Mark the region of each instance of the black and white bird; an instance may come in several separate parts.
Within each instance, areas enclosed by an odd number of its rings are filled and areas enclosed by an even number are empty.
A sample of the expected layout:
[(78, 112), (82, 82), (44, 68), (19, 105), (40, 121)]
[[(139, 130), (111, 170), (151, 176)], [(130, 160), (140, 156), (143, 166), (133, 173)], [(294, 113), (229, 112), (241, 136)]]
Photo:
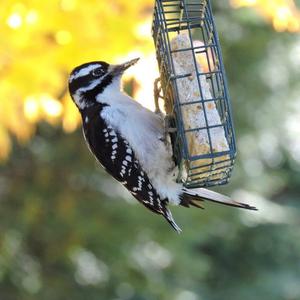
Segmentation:
[(187, 207), (191, 206), (202, 207), (200, 203), (205, 200), (211, 201), (242, 208), (255, 210), (255, 208), (246, 204), (236, 202), (225, 196), (203, 188), (195, 189), (185, 189), (181, 183), (176, 183), (176, 168), (173, 162), (171, 147), (167, 146), (164, 140), (164, 124), (162, 118), (157, 114), (145, 108), (122, 91), (121, 84), (121, 78), (124, 71), (136, 63), (139, 59), (135, 59), (123, 64), (113, 65), (100, 61), (90, 62), (76, 67), (71, 73), (69, 80), (69, 90), (72, 98), (81, 113), (83, 125), (83, 133), (89, 148), (96, 158), (107, 172), (127, 188), (130, 193), (140, 202), (150, 210), (165, 217), (176, 231), (182, 231), (175, 222), (167, 204), (179, 205)]

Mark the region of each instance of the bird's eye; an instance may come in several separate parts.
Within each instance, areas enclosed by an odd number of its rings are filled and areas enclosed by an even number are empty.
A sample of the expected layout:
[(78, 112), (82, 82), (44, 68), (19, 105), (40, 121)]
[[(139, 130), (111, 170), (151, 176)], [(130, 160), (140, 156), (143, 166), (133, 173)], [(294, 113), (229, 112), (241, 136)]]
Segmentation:
[(97, 68), (93, 70), (92, 71), (92, 75), (96, 77), (99, 77), (103, 75), (103, 73), (104, 73), (102, 68)]

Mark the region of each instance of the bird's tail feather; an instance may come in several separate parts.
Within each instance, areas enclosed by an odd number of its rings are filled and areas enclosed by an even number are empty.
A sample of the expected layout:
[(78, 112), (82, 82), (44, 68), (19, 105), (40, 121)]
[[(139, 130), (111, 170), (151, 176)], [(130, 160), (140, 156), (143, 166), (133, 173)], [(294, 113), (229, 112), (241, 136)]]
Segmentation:
[(202, 188), (192, 189), (187, 189), (183, 188), (183, 192), (181, 195), (181, 205), (188, 207), (191, 205), (203, 208), (199, 203), (199, 201), (209, 201), (219, 203), (225, 205), (241, 208), (251, 210), (257, 210), (257, 208), (253, 206), (243, 203), (235, 201), (228, 197), (219, 193)]
[(166, 207), (163, 214), (165, 218), (168, 222), (177, 232), (177, 233), (181, 233), (182, 232), (181, 228), (177, 225), (172, 215), (171, 211), (167, 208)]

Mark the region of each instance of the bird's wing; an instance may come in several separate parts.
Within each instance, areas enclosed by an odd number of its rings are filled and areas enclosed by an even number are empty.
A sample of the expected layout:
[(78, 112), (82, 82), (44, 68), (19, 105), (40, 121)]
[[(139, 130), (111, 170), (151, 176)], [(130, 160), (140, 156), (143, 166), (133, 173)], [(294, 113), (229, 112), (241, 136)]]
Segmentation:
[(166, 206), (167, 202), (166, 200), (162, 200), (152, 185), (147, 175), (143, 170), (132, 149), (126, 139), (123, 138), (119, 132), (115, 130), (110, 126), (106, 126), (105, 121), (100, 118), (94, 118), (91, 123), (84, 124), (84, 135), (90, 149), (97, 159), (109, 174), (127, 188), (136, 199), (153, 212), (163, 215), (172, 226), (178, 231), (180, 230), (174, 221), (170, 212)]

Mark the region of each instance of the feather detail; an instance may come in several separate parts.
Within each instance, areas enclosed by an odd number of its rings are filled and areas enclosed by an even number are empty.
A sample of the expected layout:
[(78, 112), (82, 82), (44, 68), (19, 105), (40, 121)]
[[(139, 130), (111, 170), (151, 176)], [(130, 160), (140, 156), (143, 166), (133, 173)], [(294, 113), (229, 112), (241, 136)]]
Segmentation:
[(181, 228), (177, 225), (169, 209), (167, 208), (165, 208), (164, 211), (164, 216), (165, 218), (169, 223), (175, 230), (179, 235), (182, 231)]
[(251, 206), (245, 203), (238, 202), (222, 194), (202, 188), (192, 189), (188, 189), (184, 188), (182, 193), (180, 197), (181, 199), (181, 205), (186, 206), (192, 205), (195, 206), (200, 206), (200, 208), (204, 208), (196, 202), (194, 201), (209, 201), (219, 203), (225, 205), (251, 210), (257, 210), (257, 208), (253, 206)]

